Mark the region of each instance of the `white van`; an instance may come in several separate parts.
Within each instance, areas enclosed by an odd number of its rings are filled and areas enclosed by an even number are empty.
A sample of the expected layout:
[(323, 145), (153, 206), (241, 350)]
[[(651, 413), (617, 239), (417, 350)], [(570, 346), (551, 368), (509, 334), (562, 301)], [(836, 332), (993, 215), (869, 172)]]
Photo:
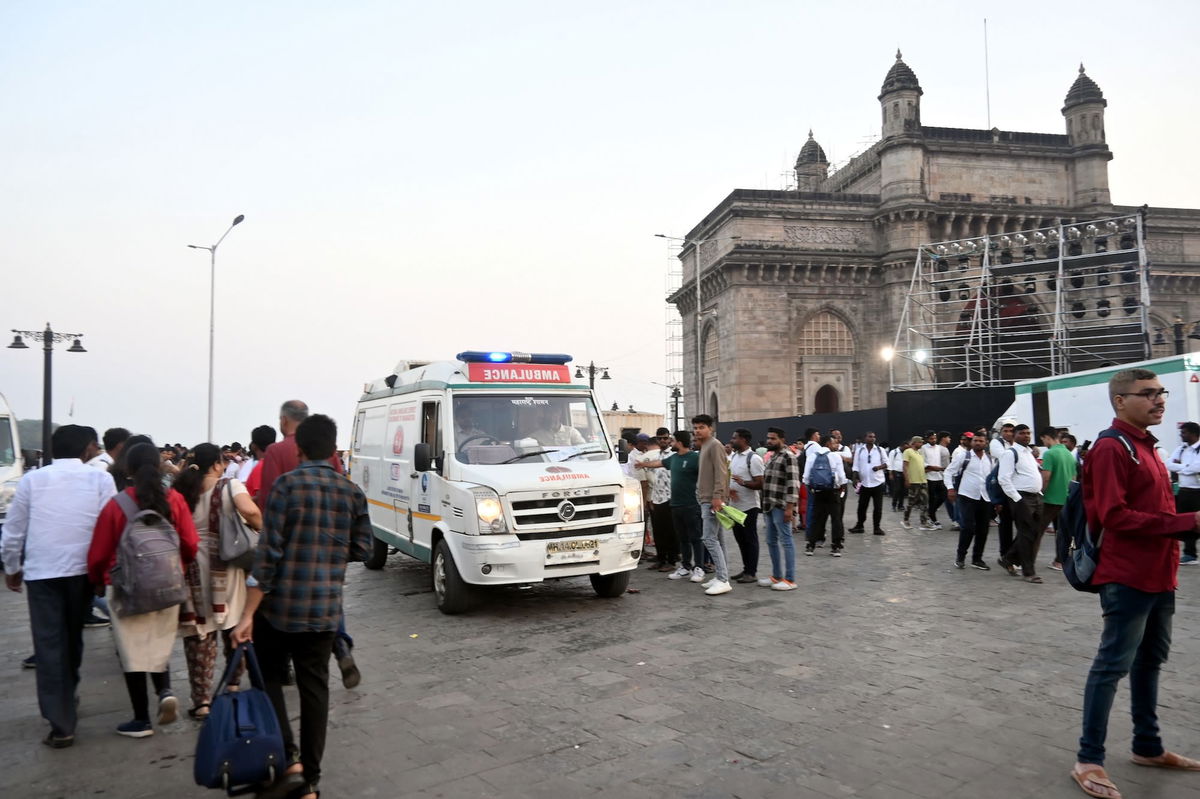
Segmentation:
[(1151, 431), (1169, 453), (1178, 442), (1178, 428), (1184, 421), (1200, 421), (1200, 354), (1186, 354), (1089, 370), (1062, 375), (1021, 381), (1014, 384), (1015, 398), (1013, 403), (993, 425), (997, 431), (1004, 422), (1028, 424), (1036, 432), (1047, 426), (1069, 429), (1081, 445), (1087, 440), (1094, 441), (1099, 433), (1109, 427), (1114, 416), (1107, 392), (1108, 380), (1119, 371), (1131, 368), (1144, 368), (1155, 372), (1163, 386), (1169, 391), (1163, 423)]
[(623, 474), (588, 386), (572, 384), (568, 356), (502, 352), (463, 352), (453, 362), (401, 362), (390, 376), (366, 385), (354, 422), (349, 474), (368, 496), (375, 542), (367, 568), (382, 569), (391, 547), (432, 565), (432, 582), (438, 608), (449, 614), (467, 611), (478, 598), (482, 586), (536, 583), (547, 579), (587, 575), (599, 596), (621, 596), (641, 555), (644, 531), (641, 487)]
[(17, 419), (10, 409), (4, 396), (0, 393), (0, 527), (2, 527), (7, 514), (8, 507), (15, 493), (16, 487), (24, 472), (24, 463), (19, 440)]

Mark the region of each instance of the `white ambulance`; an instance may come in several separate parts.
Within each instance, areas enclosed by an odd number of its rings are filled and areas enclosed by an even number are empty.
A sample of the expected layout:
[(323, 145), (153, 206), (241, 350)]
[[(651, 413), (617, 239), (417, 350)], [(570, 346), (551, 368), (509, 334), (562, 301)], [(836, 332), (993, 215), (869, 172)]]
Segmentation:
[(482, 586), (536, 583), (547, 579), (588, 575), (597, 594), (608, 598), (622, 595), (640, 558), (643, 541), (642, 495), (638, 483), (623, 475), (588, 386), (573, 384), (567, 356), (504, 352), (462, 352), (453, 362), (400, 362), (391, 375), (367, 385), (356, 409), (349, 475), (367, 494), (375, 540), (367, 568), (382, 569), (391, 547), (432, 565), (432, 584), (438, 608), (448, 614), (465, 612), (479, 599)]

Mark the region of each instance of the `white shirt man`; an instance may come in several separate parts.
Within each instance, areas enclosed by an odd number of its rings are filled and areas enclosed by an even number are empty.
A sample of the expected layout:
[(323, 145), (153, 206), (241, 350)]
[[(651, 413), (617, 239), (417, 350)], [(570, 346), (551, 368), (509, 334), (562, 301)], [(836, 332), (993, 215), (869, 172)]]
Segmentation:
[(948, 477), (957, 482), (956, 494), (977, 501), (987, 501), (986, 490), (986, 481), (994, 466), (994, 461), (986, 450), (976, 454), (960, 449), (947, 472)]
[(1177, 475), (1180, 488), (1195, 489), (1200, 489), (1200, 441), (1180, 444), (1168, 458), (1166, 462), (1167, 469)]
[(1021, 502), (1021, 492), (1041, 494), (1043, 485), (1040, 467), (1029, 446), (1014, 443), (999, 461), (998, 482), (1007, 497), (1014, 502)]
[[(945, 468), (948, 464), (948, 450), (940, 444), (936, 443), (922, 445), (921, 450), (927, 467), (932, 466)], [(928, 470), (926, 474), (927, 482), (944, 482), (944, 471)]]
[(727, 503), (740, 510), (745, 511), (760, 507), (758, 491), (746, 487), (734, 480), (735, 477), (746, 482), (751, 482), (756, 478), (761, 478), (765, 470), (765, 464), (761, 456), (747, 447), (744, 451), (734, 451), (730, 457), (730, 496), (734, 498)]
[(110, 471), (115, 459), (106, 452), (102, 452), (86, 462), (86, 465), (92, 467), (106, 471)]
[(884, 471), (876, 468), (881, 465), (885, 465), (888, 461), (887, 457), (881, 448), (872, 444), (862, 444), (857, 450), (854, 455), (852, 471), (857, 473), (862, 487), (867, 488), (872, 488), (884, 484)]
[[(814, 552), (816, 543), (824, 538), (824, 529), (826, 517), (830, 521), (832, 545), (830, 554), (840, 558), (842, 554), (844, 529), (843, 525), (840, 489), (847, 484), (843, 459), (840, 453), (832, 451), (823, 443), (809, 448), (801, 483), (808, 486), (812, 512), (806, 528), (806, 543), (805, 554), (811, 556)], [(811, 482), (813, 470), (820, 459), (828, 460), (833, 481), (833, 490), (813, 490)], [(824, 442), (833, 443), (833, 439), (826, 435)]]

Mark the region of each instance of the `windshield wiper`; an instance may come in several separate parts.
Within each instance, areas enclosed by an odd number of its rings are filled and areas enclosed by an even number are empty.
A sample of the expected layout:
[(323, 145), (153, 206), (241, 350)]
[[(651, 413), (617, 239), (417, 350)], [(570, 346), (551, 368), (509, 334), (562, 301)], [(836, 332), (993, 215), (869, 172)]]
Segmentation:
[(558, 451), (556, 450), (549, 450), (543, 449), (517, 455), (509, 459), (502, 461), (500, 465), (510, 464), (524, 458), (534, 456), (541, 455)]
[(582, 455), (599, 454), (607, 454), (607, 450), (603, 449), (593, 449), (589, 450), (583, 450), (575, 452), (562, 459), (565, 461)]

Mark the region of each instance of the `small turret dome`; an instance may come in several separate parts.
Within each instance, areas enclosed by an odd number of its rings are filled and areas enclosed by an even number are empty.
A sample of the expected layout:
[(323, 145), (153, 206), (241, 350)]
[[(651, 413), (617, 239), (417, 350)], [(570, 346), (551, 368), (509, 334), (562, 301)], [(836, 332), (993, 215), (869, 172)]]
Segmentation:
[(1077, 78), (1070, 88), (1066, 96), (1064, 104), (1064, 111), (1075, 106), (1086, 103), (1098, 102), (1106, 104), (1101, 90), (1094, 80), (1086, 75), (1082, 62), (1079, 68), (1079, 73)]
[(901, 52), (897, 49), (896, 60), (885, 77), (881, 90), (880, 98), (894, 91), (906, 89), (914, 89), (920, 94), (924, 93), (914, 72), (902, 59)]
[(796, 164), (798, 166), (805, 163), (829, 163), (823, 148), (815, 141), (811, 128), (808, 134), (808, 138), (800, 151)]

